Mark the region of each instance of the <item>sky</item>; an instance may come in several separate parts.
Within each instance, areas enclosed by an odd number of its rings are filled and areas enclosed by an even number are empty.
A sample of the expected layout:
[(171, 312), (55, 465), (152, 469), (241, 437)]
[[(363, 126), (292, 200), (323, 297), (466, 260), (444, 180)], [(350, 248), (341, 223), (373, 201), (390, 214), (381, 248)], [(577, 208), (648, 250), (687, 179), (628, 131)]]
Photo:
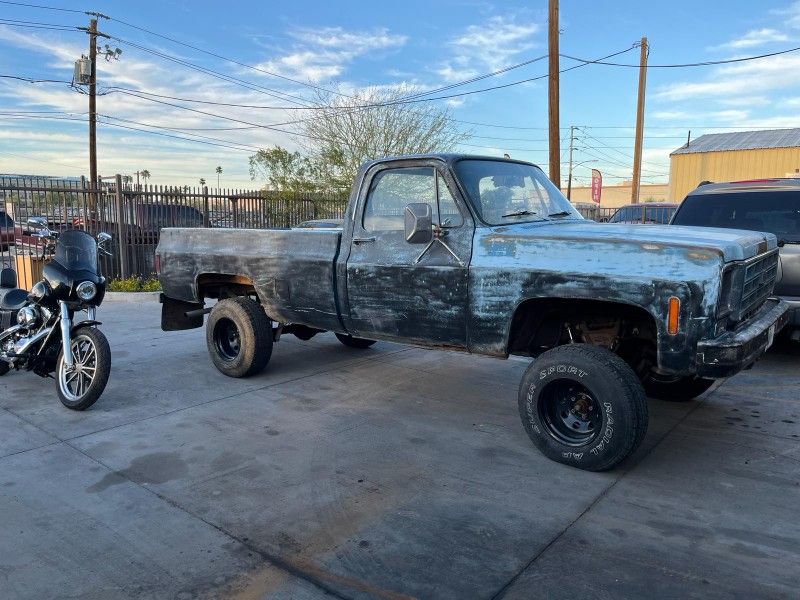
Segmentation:
[[(88, 172), (87, 96), (69, 85), (74, 63), (88, 49), (87, 33), (68, 27), (86, 27), (89, 17), (82, 11), (97, 11), (112, 18), (99, 20), (99, 31), (113, 37), (99, 42), (123, 49), (119, 59), (98, 61), (98, 170), (102, 176), (148, 170), (154, 184), (197, 185), (201, 177), (216, 186), (218, 165), (222, 187), (263, 186), (249, 177), (248, 158), (255, 150), (277, 144), (296, 150), (298, 143), (281, 123), (302, 119), (317, 87), (343, 90), (410, 85), (428, 91), (544, 56), (547, 51), (547, 1), (409, 0), (402, 2), (229, 0), (87, 1), (30, 0), (30, 4), (66, 9), (50, 10), (0, 2), (0, 75), (55, 80), (36, 84), (0, 76), (0, 172), (76, 177)], [(650, 43), (650, 65), (714, 61), (760, 55), (800, 46), (800, 1), (576, 1), (560, 2), (560, 46), (563, 55), (591, 60), (624, 51), (610, 61), (638, 65), (639, 50), (633, 45), (646, 35)], [(745, 62), (689, 68), (652, 68), (648, 69), (642, 183), (667, 182), (670, 152), (703, 133), (800, 126), (800, 51)], [(638, 68), (584, 64), (561, 75), (562, 178), (566, 179), (570, 126), (574, 127), (574, 185), (586, 184), (591, 167), (601, 169), (607, 186), (631, 177)], [(448, 110), (454, 126), (470, 134), (458, 151), (531, 160), (547, 170), (547, 79), (435, 101)], [(546, 58), (434, 96), (462, 93), (546, 75)], [(172, 100), (162, 96), (259, 107), (248, 108)], [(219, 56), (213, 56), (138, 29), (143, 28)], [(562, 56), (561, 69), (582, 64)], [(41, 28), (17, 26), (39, 22)]]

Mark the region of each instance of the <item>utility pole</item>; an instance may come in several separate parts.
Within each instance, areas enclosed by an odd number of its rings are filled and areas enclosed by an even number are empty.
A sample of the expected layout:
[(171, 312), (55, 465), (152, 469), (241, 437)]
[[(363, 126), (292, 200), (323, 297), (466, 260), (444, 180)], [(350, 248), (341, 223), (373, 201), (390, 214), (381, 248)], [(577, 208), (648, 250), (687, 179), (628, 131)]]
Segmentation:
[(641, 172), (642, 149), (645, 94), (647, 68), (648, 50), (648, 42), (646, 37), (642, 37), (640, 44), (640, 56), (639, 79), (636, 123), (633, 172), (631, 196), (631, 202), (635, 204), (639, 202), (639, 196)]
[(98, 184), (97, 171), (96, 140), (96, 76), (97, 70), (96, 66), (97, 52), (97, 18), (91, 18), (88, 29), (89, 39), (90, 79), (88, 86), (89, 90), (89, 154), (91, 190), (89, 207), (92, 217), (96, 217), (97, 207), (97, 193), (94, 191)]
[[(72, 83), (88, 86), (89, 106), (89, 159), (90, 181), (89, 209), (92, 215), (96, 216), (98, 183), (97, 166), (96, 129), (96, 119), (97, 115), (96, 106), (97, 71), (97, 36), (109, 39), (111, 37), (97, 30), (97, 18), (109, 18), (104, 14), (96, 12), (86, 13), (91, 17), (88, 28), (82, 28), (89, 36), (89, 71), (87, 80), (84, 71), (78, 68), (79, 60), (76, 64), (76, 74), (81, 77)], [(100, 52), (107, 60), (117, 59), (122, 52), (118, 48), (112, 51), (106, 43), (105, 49)], [(87, 60), (83, 56), (82, 61)]]
[(569, 157), (569, 169), (568, 176), (567, 199), (571, 201), (572, 174), (573, 176), (573, 161), (574, 139), (574, 134), (575, 126), (570, 126), (570, 134)]
[(549, 0), (548, 37), (549, 65), (548, 88), (549, 122), (549, 174), (551, 180), (560, 190), (561, 186), (560, 173), (560, 138), (559, 115), (559, 7), (558, 0)]

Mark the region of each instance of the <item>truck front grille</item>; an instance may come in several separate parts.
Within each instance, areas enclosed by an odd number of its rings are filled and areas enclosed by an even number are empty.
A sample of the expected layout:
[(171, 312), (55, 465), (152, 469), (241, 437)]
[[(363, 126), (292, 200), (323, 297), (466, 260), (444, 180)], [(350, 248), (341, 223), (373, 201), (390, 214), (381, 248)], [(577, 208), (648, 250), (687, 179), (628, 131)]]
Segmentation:
[(734, 320), (741, 321), (748, 319), (760, 308), (773, 291), (777, 275), (778, 263), (779, 258), (777, 250), (765, 255), (761, 255), (743, 264), (744, 270), (741, 298), (738, 307), (734, 314)]

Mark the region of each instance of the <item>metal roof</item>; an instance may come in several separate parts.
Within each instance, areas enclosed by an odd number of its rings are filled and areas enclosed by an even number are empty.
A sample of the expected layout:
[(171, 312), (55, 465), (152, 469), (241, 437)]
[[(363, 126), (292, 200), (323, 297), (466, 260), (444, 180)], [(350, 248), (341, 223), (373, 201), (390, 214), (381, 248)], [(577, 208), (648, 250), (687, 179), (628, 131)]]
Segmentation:
[(673, 151), (671, 155), (724, 151), (775, 148), (800, 147), (800, 128), (788, 129), (766, 130), (755, 131), (708, 134), (703, 135), (684, 146)]

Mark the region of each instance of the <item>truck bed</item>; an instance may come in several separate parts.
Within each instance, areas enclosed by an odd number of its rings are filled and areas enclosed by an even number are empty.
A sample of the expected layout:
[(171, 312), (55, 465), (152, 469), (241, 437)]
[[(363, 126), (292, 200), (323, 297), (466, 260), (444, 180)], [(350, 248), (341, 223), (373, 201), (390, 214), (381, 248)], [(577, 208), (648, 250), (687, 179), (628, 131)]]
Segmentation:
[(340, 245), (341, 231), (328, 229), (260, 230), (239, 229), (167, 228), (162, 230), (158, 251), (162, 264), (161, 278), (164, 294), (171, 298), (192, 302), (198, 302), (198, 280), (221, 275), (243, 276), (251, 279), (268, 315), (275, 320), (285, 323), (297, 323), (323, 329), (342, 330), (337, 307), (336, 273), (335, 267)]

